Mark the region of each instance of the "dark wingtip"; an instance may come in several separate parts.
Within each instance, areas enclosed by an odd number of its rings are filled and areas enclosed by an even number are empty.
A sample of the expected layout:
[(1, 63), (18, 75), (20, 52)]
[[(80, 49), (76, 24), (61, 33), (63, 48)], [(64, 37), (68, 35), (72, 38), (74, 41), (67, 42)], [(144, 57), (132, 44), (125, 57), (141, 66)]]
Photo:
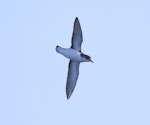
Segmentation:
[(75, 19), (75, 21), (79, 21), (77, 16)]
[(74, 91), (68, 91), (66, 88), (66, 94), (67, 100), (69, 100), (73, 92)]
[(66, 92), (66, 96), (68, 101), (69, 99), (71, 96), (72, 95)]

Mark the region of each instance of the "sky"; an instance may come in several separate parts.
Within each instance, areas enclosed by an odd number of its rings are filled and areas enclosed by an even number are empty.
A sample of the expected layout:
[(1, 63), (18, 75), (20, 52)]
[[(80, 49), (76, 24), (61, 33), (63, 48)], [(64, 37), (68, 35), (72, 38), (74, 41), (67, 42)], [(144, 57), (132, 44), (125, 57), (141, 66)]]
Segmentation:
[[(150, 125), (150, 38), (150, 0), (108, 0), (104, 1), (96, 0), (91, 1), (79, 0), (73, 1), (65, 0), (61, 1), (43, 0), (1, 0), (0, 3), (0, 87), (0, 125), (79, 125), (83, 124), (88, 125)], [(65, 90), (68, 67), (69, 60), (56, 52), (54, 48), (58, 45), (67, 48), (71, 47), (71, 40), (74, 20), (78, 16), (83, 33), (83, 38), (82, 51), (91, 56), (94, 63), (82, 63), (80, 66), (80, 73), (76, 87), (70, 99), (67, 101)]]

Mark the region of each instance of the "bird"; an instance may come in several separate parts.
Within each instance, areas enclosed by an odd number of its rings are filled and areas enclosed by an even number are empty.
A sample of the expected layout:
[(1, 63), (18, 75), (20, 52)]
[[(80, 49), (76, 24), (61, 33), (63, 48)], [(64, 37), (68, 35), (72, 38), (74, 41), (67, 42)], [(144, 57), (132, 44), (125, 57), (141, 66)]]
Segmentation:
[(68, 100), (71, 96), (73, 92), (76, 85), (79, 74), (79, 66), (81, 62), (90, 62), (94, 63), (93, 62), (90, 56), (85, 54), (81, 51), (81, 47), (83, 39), (82, 32), (80, 24), (78, 17), (76, 17), (74, 23), (72, 36), (71, 43), (71, 47), (69, 48), (63, 48), (57, 45), (56, 48), (56, 52), (63, 55), (63, 56), (67, 57), (70, 61), (69, 60), (68, 70), (66, 86), (66, 94)]

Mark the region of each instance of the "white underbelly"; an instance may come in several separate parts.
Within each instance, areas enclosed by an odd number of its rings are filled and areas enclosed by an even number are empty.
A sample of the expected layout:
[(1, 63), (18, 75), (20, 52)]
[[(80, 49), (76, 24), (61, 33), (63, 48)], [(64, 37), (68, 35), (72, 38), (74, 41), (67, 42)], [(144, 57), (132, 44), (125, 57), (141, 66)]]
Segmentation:
[(80, 52), (77, 51), (71, 48), (67, 49), (65, 49), (60, 47), (56, 49), (58, 53), (62, 54), (63, 55), (69, 59), (75, 61), (83, 62), (86, 61), (83, 57), (80, 56)]

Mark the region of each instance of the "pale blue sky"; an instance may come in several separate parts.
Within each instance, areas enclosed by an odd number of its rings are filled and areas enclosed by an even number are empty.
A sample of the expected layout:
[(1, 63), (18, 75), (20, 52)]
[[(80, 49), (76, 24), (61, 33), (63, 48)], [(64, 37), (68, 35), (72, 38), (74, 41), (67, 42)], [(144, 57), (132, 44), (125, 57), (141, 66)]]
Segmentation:
[[(108, 0), (104, 1), (94, 0), (90, 2), (78, 0), (74, 1), (65, 0), (61, 1), (56, 0), (52, 2), (51, 0), (4, 0), (0, 2), (0, 91), (0, 124), (3, 125), (86, 125), (150, 125), (150, 4), (149, 0)], [(70, 47), (74, 18), (78, 16), (83, 32), (83, 42), (82, 46), (83, 52), (91, 56), (95, 64), (89, 63), (84, 63), (80, 65), (80, 73), (76, 88), (69, 101), (66, 98), (65, 89), (68, 66), (68, 60), (55, 52), (55, 46), (59, 45), (63, 47)]]

